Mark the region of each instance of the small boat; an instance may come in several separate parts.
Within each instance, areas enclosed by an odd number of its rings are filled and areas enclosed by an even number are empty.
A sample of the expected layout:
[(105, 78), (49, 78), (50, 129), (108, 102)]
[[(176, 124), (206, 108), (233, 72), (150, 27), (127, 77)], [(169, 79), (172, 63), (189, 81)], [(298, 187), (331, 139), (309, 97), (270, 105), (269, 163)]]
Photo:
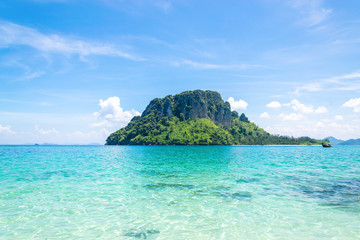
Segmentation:
[(322, 143), (322, 147), (332, 147), (331, 143)]

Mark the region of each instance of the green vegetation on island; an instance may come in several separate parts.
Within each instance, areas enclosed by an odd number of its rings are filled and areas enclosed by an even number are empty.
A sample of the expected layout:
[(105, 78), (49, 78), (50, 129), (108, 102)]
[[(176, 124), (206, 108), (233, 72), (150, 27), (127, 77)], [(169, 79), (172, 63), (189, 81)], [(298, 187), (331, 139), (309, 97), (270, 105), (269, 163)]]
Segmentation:
[(106, 145), (320, 145), (321, 141), (305, 137), (296, 138), (283, 136), (272, 135), (248, 120), (244, 113), (240, 115), (235, 111), (231, 112), (229, 103), (223, 101), (219, 93), (211, 91), (194, 90), (196, 91), (187, 91), (173, 96), (169, 95), (164, 98), (157, 98), (151, 101), (141, 116), (134, 117), (127, 126), (111, 134), (106, 141)]

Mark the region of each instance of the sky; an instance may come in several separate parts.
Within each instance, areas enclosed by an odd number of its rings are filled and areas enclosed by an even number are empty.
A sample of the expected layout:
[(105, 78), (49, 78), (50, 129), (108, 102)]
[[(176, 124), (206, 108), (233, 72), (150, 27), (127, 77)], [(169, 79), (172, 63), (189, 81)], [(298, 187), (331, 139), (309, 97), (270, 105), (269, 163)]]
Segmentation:
[(331, 136), (341, 139), (360, 138), (360, 0), (337, 1), (313, 0), (233, 0), (220, 1), (212, 0), (132, 0), (2, 0), (0, 4), (0, 144), (31, 144), (38, 143), (75, 144), (104, 143), (110, 133), (126, 125), (132, 117), (141, 114), (152, 99), (195, 89), (218, 91), (231, 105), (232, 109), (247, 115), (249, 119), (270, 133), (297, 137), (308, 136), (319, 139)]

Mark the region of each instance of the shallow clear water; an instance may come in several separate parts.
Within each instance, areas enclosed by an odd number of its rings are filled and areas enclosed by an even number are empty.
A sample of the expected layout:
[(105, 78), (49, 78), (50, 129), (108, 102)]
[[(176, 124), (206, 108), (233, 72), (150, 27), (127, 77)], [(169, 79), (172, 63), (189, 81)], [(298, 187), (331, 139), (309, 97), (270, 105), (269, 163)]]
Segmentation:
[(328, 148), (316, 147), (257, 147), (204, 146), (200, 147), (164, 146), (0, 146), (0, 239), (272, 239), (360, 239), (360, 147), (349, 146)]

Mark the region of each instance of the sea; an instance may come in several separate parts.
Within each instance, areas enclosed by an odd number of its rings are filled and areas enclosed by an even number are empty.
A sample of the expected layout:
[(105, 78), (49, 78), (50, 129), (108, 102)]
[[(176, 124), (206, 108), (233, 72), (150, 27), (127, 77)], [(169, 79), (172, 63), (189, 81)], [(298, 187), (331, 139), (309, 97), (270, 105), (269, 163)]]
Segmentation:
[(0, 240), (27, 239), (207, 239), (265, 240), (274, 239), (308, 240), (315, 239), (360, 239), (360, 146), (335, 146), (331, 148), (312, 146), (0, 146)]

